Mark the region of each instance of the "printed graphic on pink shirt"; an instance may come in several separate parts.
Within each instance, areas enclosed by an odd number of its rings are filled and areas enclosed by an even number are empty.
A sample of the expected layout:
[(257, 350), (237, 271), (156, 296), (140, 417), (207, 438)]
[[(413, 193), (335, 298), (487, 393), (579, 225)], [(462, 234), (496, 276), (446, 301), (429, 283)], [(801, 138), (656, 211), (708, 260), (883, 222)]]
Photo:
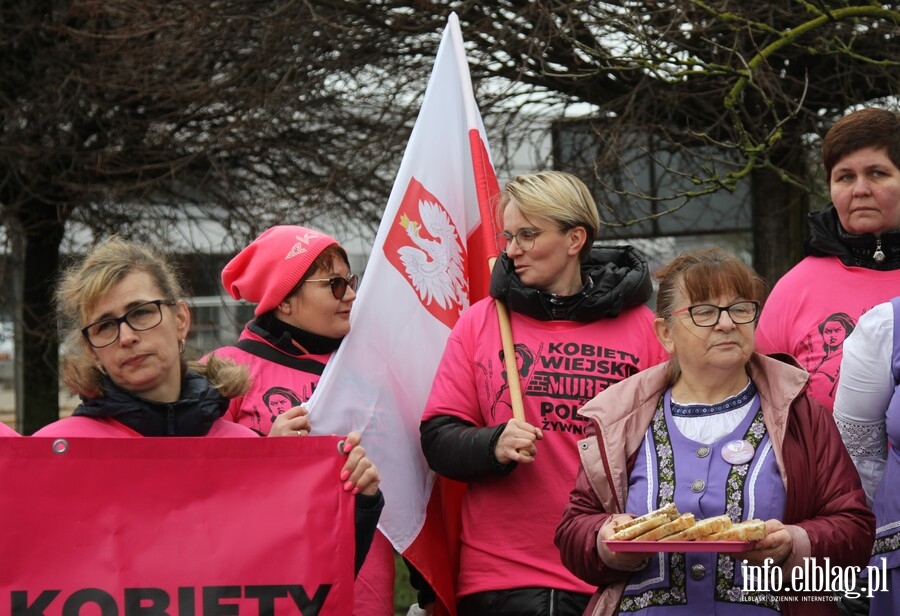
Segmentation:
[(817, 325), (818, 337), (815, 331), (807, 333), (800, 345), (801, 349), (800, 358), (806, 369), (811, 375), (811, 389), (815, 397), (832, 409), (839, 378), (844, 342), (856, 326), (856, 321), (845, 312), (838, 312), (829, 315)]
[[(245, 397), (240, 407), (238, 422), (247, 426), (262, 435), (268, 435), (277, 417), (294, 407), (303, 405), (311, 396), (315, 388), (316, 382), (304, 383), (300, 382), (291, 384), (299, 388), (299, 392), (291, 387), (281, 386), (271, 386), (263, 391), (256, 390), (249, 392)], [(309, 375), (296, 371), (298, 376), (293, 380), (310, 379)]]
[(263, 399), (269, 414), (272, 424), (276, 418), (293, 407), (302, 405), (300, 397), (287, 387), (276, 386), (268, 389), (263, 395)]
[[(526, 416), (536, 403), (539, 416), (525, 418), (544, 431), (583, 434), (586, 421), (576, 414), (583, 404), (611, 385), (639, 371), (639, 358), (632, 353), (607, 347), (576, 342), (553, 342), (539, 345), (535, 350), (522, 343), (514, 345), (521, 387), (526, 403)], [(488, 366), (478, 366), (488, 374), (488, 382), (495, 382), (494, 371), (499, 370), (502, 384), (492, 397), (491, 420), (504, 421), (512, 416), (508, 382), (503, 354), (501, 350), (496, 364), (491, 361)]]

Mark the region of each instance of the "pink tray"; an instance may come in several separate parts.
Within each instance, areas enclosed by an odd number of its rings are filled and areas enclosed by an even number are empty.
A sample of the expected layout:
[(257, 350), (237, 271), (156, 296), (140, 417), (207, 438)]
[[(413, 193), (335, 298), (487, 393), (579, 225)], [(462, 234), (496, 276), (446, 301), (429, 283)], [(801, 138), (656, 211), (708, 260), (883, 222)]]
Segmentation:
[(610, 541), (605, 542), (609, 550), (615, 552), (682, 552), (686, 553), (693, 552), (721, 552), (728, 553), (750, 551), (757, 542), (753, 541), (626, 541)]

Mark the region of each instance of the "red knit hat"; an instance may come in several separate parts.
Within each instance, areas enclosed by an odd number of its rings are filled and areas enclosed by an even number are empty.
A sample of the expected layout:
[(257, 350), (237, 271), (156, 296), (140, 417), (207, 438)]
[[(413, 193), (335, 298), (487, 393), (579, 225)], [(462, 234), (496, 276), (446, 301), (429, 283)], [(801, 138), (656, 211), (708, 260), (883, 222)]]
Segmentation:
[(259, 316), (275, 308), (299, 282), (315, 260), (328, 246), (339, 244), (332, 237), (304, 226), (274, 226), (261, 234), (226, 265), (222, 272), (222, 281), (225, 289), (232, 298), (245, 300), (258, 304), (254, 312)]

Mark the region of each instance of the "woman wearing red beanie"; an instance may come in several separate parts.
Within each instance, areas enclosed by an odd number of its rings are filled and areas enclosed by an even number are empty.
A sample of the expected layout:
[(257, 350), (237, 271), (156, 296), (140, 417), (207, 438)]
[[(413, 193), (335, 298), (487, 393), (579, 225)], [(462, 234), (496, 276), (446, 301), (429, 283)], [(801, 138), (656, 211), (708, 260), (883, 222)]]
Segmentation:
[[(237, 343), (214, 351), (215, 355), (248, 366), (253, 386), (243, 397), (233, 399), (225, 418), (247, 426), (263, 435), (304, 436), (312, 429), (305, 407), (295, 406), (276, 415), (269, 403), (272, 391), (277, 391), (282, 398), (307, 402), (315, 388), (326, 363), (350, 329), (350, 311), (356, 296), (357, 276), (351, 274), (347, 252), (329, 235), (301, 226), (283, 225), (266, 230), (229, 262), (222, 272), (222, 284), (231, 297), (256, 303), (255, 318), (246, 325)], [(394, 563), (392, 545), (377, 531), (354, 588), (354, 614), (361, 616), (393, 616)]]

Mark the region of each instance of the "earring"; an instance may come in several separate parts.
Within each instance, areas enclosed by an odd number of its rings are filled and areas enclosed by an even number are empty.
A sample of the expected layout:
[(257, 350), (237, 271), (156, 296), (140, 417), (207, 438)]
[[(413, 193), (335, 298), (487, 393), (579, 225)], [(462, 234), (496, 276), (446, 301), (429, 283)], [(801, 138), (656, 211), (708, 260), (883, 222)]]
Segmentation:
[(97, 370), (103, 375), (106, 376), (107, 374), (102, 364), (98, 363), (96, 366)]
[(185, 350), (185, 340), (181, 339), (178, 346), (179, 354), (183, 354)]

